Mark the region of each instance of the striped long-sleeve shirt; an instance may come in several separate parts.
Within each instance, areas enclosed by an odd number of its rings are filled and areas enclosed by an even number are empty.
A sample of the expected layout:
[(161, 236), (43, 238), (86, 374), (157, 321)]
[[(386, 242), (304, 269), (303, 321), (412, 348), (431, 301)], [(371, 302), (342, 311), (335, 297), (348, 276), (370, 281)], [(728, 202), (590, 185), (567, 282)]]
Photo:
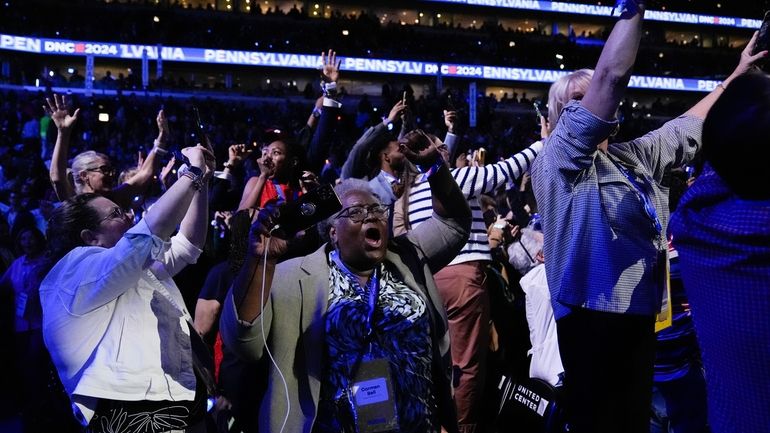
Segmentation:
[[(529, 147), (507, 159), (482, 167), (467, 167), (452, 169), (451, 173), (466, 198), (471, 209), (473, 218), (469, 240), (458, 255), (449, 265), (481, 260), (491, 260), (491, 255), (488, 243), (487, 231), (479, 201), (479, 195), (489, 193), (511, 181), (515, 180), (528, 170), (537, 155), (544, 146), (539, 140)], [(430, 218), (433, 213), (431, 191), (427, 177), (421, 175), (413, 186), (409, 195), (408, 219), (412, 229)]]

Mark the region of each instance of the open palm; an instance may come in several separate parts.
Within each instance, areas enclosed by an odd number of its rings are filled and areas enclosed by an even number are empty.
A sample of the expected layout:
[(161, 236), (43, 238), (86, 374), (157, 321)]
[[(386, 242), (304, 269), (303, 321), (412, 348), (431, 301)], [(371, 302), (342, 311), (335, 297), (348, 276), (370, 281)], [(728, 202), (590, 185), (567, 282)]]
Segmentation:
[(69, 102), (65, 96), (54, 94), (52, 99), (46, 97), (47, 105), (42, 106), (46, 112), (51, 118), (58, 129), (68, 129), (72, 127), (77, 120), (80, 109), (76, 109), (72, 115), (69, 114)]

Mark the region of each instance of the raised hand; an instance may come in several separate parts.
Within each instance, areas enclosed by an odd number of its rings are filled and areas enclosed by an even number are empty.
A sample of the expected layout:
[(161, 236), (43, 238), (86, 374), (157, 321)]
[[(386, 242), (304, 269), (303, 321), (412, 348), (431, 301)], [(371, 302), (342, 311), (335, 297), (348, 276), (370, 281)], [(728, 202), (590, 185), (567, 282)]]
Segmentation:
[(407, 107), (403, 100), (399, 100), (392, 108), (389, 113), (387, 119), (388, 123), (394, 123), (397, 119)]
[(240, 165), (243, 161), (251, 152), (245, 144), (233, 144), (228, 149), (228, 164), (231, 165), (236, 166)]
[(156, 120), (157, 125), (159, 130), (158, 141), (160, 145), (165, 145), (170, 135), (168, 121), (166, 117), (163, 108), (158, 113)]
[(444, 110), (443, 115), (445, 124), (449, 133), (454, 133), (456, 125), (457, 115), (456, 111), (452, 111)]
[(168, 177), (168, 176), (172, 171), (175, 165), (176, 161), (175, 157), (172, 155), (170, 160), (168, 162), (161, 170), (159, 178), (160, 182), (165, 185), (165, 182)]
[(145, 159), (145, 158), (142, 151), (141, 150), (137, 152), (137, 168), (141, 168), (144, 163)]
[[(288, 249), (288, 244), (286, 240), (276, 237), (271, 236), (271, 232), (277, 223), (278, 208), (275, 204), (270, 203), (256, 212), (252, 219), (252, 223), (249, 235), (249, 253), (262, 258), (267, 251), (269, 260), (276, 260), (285, 254)], [(267, 245), (269, 239), (269, 246)]]
[(318, 178), (315, 173), (308, 171), (303, 171), (303, 172), (300, 178), (300, 184), (304, 194), (311, 190), (319, 186), (319, 182)]
[(263, 175), (267, 178), (270, 178), (275, 175), (275, 166), (272, 160), (269, 155), (263, 153), (262, 157), (258, 158), (257, 161), (260, 172)]
[(731, 80), (752, 70), (756, 68), (756, 63), (761, 59), (765, 58), (769, 55), (767, 50), (752, 55), (755, 49), (758, 37), (758, 32), (755, 32), (747, 45), (742, 52), (739, 63), (734, 71), (728, 79), (726, 79), (723, 85), (727, 86)]
[(336, 52), (330, 49), (327, 54), (322, 52), (321, 55), (321, 59), (322, 67), (321, 71), (322, 79), (326, 82), (337, 82), (339, 75), (341, 60), (337, 60), (336, 56)]
[(538, 113), (541, 128), (540, 132), (541, 140), (545, 141), (548, 137), (550, 135), (549, 128), (550, 125), (543, 115)]
[(199, 144), (196, 146), (182, 149), (182, 154), (189, 160), (191, 165), (200, 169), (204, 172), (204, 178), (212, 175), (215, 169), (215, 158), (212, 152), (207, 148)]
[(46, 97), (47, 105), (43, 105), (44, 111), (49, 115), (59, 131), (67, 131), (74, 125), (77, 120), (80, 109), (76, 109), (72, 115), (69, 114), (69, 102), (67, 96), (54, 94), (52, 99)]
[(430, 166), (436, 161), (439, 155), (439, 146), (444, 144), (436, 138), (432, 138), (420, 129), (416, 129), (407, 134), (399, 140), (399, 151), (411, 162), (417, 165)]

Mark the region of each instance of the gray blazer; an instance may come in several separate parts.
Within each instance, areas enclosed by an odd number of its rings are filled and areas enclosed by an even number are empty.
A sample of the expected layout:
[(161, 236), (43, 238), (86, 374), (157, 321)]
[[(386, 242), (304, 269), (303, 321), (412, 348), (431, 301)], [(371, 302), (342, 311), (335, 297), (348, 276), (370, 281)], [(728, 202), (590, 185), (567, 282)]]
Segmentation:
[[(324, 246), (308, 256), (292, 259), (277, 265), (269, 298), (262, 315), (250, 323), (239, 321), (231, 290), (225, 302), (220, 329), (225, 344), (247, 360), (257, 361), (265, 354), (265, 343), (284, 376), (288, 387), (288, 408), (283, 384), (277, 369), (272, 364), (268, 367), (266, 392), (260, 408), (259, 420), (261, 432), (278, 432), (288, 411), (287, 432), (311, 432), (316, 416), (323, 372), (325, 314), (327, 309), (330, 290), (329, 283), (328, 244)], [(469, 237), (468, 225), (458, 220), (444, 219), (435, 215), (409, 234), (400, 236), (390, 241), (385, 259), (401, 277), (403, 282), (429, 299), (433, 348), (433, 377), (440, 421), (449, 432), (457, 431), (455, 410), (451, 397), (451, 358), (446, 314), (431, 275), (452, 261)]]

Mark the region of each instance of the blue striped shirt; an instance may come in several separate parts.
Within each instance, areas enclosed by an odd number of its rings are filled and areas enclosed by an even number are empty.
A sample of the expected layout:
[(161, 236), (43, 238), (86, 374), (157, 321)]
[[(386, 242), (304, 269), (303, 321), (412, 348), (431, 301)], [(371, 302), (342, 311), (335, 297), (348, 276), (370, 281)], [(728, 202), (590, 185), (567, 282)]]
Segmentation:
[[(663, 277), (660, 254), (668, 248), (664, 235), (668, 218), (668, 189), (660, 185), (664, 173), (671, 168), (686, 164), (700, 148), (702, 120), (688, 115), (671, 120), (659, 129), (630, 142), (610, 144), (606, 153), (596, 147), (611, 134), (617, 122), (603, 121), (574, 101), (565, 106), (557, 125), (532, 169), (533, 187), (542, 218), (548, 283), (551, 292), (555, 317), (559, 319), (569, 313), (572, 306), (605, 312), (651, 315), (660, 309)], [(636, 187), (618, 168), (622, 165), (638, 184), (650, 186), (647, 195), (657, 213), (663, 232), (658, 231), (644, 207), (644, 201)]]

